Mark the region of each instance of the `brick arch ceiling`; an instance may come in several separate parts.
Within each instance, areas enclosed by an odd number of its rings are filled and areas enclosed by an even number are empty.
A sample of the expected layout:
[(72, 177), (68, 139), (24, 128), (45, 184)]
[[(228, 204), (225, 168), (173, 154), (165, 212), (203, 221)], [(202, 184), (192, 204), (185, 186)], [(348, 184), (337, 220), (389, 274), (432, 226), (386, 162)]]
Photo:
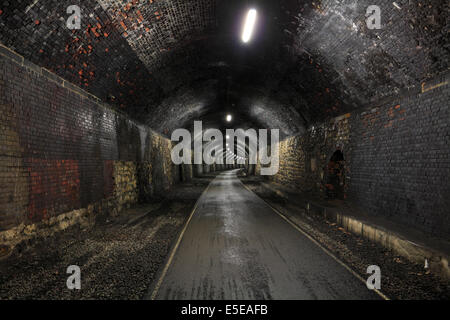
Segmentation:
[[(177, 126), (190, 126), (193, 120), (205, 118), (218, 125), (224, 125), (220, 119), (227, 112), (235, 113), (235, 124), (248, 123), (265, 128), (278, 128), (286, 135), (298, 133), (311, 124), (367, 105), (385, 97), (391, 96), (447, 71), (449, 66), (448, 34), (449, 30), (449, 6), (447, 1), (434, 0), (414, 1), (334, 0), (228, 1), (204, 0), (99, 0), (95, 1), (57, 0), (0, 0), (0, 41), (33, 62), (49, 69), (166, 135)], [(250, 5), (259, 9), (259, 23), (253, 42), (246, 47), (239, 42), (243, 14)], [(367, 6), (377, 4), (382, 9), (382, 30), (368, 30), (365, 20)], [(78, 4), (82, 11), (81, 30), (70, 31), (65, 25), (67, 6)]]

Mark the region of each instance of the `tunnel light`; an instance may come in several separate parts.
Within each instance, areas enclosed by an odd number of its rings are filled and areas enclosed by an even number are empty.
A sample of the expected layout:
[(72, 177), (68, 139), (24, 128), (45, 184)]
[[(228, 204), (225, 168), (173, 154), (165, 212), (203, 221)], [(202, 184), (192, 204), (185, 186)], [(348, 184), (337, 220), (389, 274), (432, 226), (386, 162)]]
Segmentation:
[(230, 138), (230, 136), (228, 135), (226, 135), (226, 139), (229, 140)]
[(257, 12), (255, 9), (250, 9), (247, 14), (247, 15), (242, 36), (242, 41), (245, 43), (249, 42), (252, 36), (256, 20)]
[(229, 122), (231, 122), (232, 118), (232, 116), (231, 115), (227, 115), (226, 117), (226, 121)]

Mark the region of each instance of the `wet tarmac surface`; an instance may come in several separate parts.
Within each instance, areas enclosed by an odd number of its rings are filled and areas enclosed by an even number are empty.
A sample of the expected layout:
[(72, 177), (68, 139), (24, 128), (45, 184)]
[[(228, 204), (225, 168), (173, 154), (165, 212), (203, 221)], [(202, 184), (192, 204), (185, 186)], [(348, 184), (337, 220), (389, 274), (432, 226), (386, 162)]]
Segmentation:
[(206, 193), (200, 199), (196, 210), (184, 234), (180, 244), (164, 276), (151, 291), (156, 299), (381, 299), (376, 293), (367, 289), (366, 285), (352, 274), (314, 243), (280, 217), (258, 196), (245, 188), (236, 175), (236, 170), (223, 173), (214, 179)]

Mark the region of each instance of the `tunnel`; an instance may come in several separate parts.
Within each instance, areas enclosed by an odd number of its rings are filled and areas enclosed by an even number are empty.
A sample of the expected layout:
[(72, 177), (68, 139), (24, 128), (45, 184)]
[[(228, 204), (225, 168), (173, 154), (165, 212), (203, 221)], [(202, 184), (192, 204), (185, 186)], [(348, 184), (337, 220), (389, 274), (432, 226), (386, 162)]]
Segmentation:
[[(0, 300), (240, 300), (448, 300), (450, 296), (450, 202), (449, 5), (447, 1), (315, 0), (17, 0), (0, 2)], [(262, 316), (264, 309), (251, 309)]]

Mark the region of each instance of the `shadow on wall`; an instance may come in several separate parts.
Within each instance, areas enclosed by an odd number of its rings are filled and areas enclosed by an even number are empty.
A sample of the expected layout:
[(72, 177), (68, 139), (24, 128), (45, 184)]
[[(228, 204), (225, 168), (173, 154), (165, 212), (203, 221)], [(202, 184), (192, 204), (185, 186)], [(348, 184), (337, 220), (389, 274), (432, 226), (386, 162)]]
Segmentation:
[(326, 186), (325, 184), (326, 197), (329, 199), (338, 199), (343, 200), (346, 198), (345, 191), (345, 162), (344, 155), (341, 150), (337, 150), (332, 156), (327, 166), (326, 175)]
[(152, 152), (152, 162), (153, 164), (152, 169), (153, 185), (154, 191), (154, 195), (158, 197), (163, 195), (170, 187), (170, 182), (168, 181), (167, 170), (165, 162), (165, 157), (163, 151), (162, 145), (160, 140), (158, 143), (153, 145)]

